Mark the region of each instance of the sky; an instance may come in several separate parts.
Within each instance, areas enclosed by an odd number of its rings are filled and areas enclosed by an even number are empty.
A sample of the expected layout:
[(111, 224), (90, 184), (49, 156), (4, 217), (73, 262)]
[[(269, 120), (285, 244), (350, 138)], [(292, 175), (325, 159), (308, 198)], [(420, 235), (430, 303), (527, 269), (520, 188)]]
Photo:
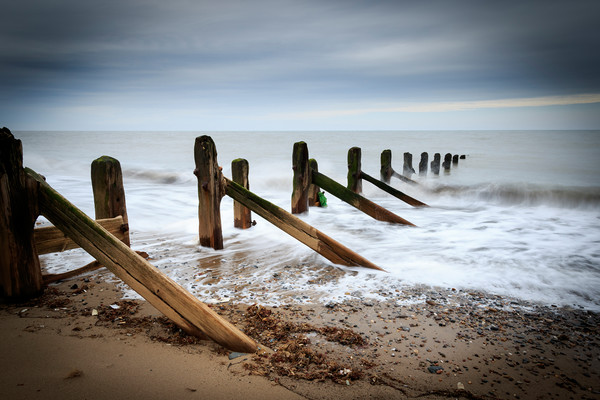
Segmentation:
[(600, 129), (600, 0), (488, 1), (402, 1), (257, 0), (253, 1), (155, 0), (0, 0), (0, 124), (14, 130), (167, 130), (172, 131), (345, 130), (596, 129)]

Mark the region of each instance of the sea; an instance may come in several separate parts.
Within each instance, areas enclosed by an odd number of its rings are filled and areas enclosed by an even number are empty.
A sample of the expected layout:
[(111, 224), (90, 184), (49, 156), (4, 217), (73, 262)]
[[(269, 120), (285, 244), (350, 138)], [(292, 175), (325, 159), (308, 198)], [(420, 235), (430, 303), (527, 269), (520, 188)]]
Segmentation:
[[(402, 296), (416, 288), (438, 288), (455, 292), (475, 291), (533, 304), (600, 311), (600, 131), (513, 131), (201, 132), (132, 132), (19, 131), (12, 133), (23, 142), (24, 164), (46, 177), (48, 183), (89, 216), (94, 216), (90, 171), (91, 161), (105, 155), (119, 159), (123, 172), (132, 249), (148, 252), (152, 264), (208, 304), (230, 301), (270, 305), (339, 302), (350, 299), (409, 301), (409, 296)], [(346, 186), (347, 154), (351, 147), (361, 147), (363, 172), (379, 178), (381, 151), (392, 150), (392, 166), (397, 173), (403, 172), (403, 154), (410, 151), (416, 171), (422, 152), (428, 152), (430, 162), (435, 153), (466, 155), (448, 172), (411, 175), (416, 186), (392, 177), (391, 185), (430, 206), (416, 209), (363, 180), (362, 195), (416, 225), (412, 227), (377, 221), (326, 192), (327, 207), (313, 207), (298, 217), (380, 267), (386, 272), (335, 265), (254, 213), (255, 226), (244, 231), (233, 226), (233, 201), (225, 196), (220, 204), (225, 249), (217, 250), (198, 246), (198, 188), (193, 155), (195, 138), (207, 134), (214, 140), (224, 175), (231, 178), (231, 161), (240, 157), (249, 161), (250, 191), (289, 211), (291, 207), (293, 144), (302, 140), (307, 143), (310, 157), (318, 161), (319, 171)], [(81, 249), (40, 256), (45, 273), (61, 273), (84, 265), (92, 259)], [(127, 298), (138, 294), (126, 289)]]

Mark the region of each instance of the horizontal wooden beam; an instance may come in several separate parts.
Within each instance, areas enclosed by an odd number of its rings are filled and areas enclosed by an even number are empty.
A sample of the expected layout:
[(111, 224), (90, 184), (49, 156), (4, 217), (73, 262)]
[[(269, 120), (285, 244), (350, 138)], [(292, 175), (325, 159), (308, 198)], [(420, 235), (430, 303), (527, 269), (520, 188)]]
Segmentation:
[(249, 353), (257, 351), (257, 344), (243, 333), (155, 267), (77, 208), (47, 184), (41, 176), (31, 169), (25, 169), (27, 175), (37, 181), (39, 186), (39, 210), (47, 219), (134, 290), (165, 315), (188, 332), (200, 336), (204, 333), (214, 341), (231, 350)]
[(413, 226), (415, 225), (384, 208), (358, 194), (348, 189), (342, 185), (336, 182), (332, 179), (316, 171), (312, 171), (312, 182), (328, 192), (377, 220), (387, 222)]
[(384, 191), (390, 194), (412, 206), (417, 207), (427, 207), (427, 204), (424, 203), (388, 185), (381, 181), (376, 179), (362, 171), (361, 172), (361, 178), (371, 183), (379, 188)]
[[(59, 252), (80, 247), (59, 229), (53, 226), (34, 229), (34, 240), (38, 255), (46, 254), (55, 252)], [(96, 221), (97, 223), (121, 241), (128, 244), (128, 233), (129, 229), (127, 224), (125, 224), (122, 215), (114, 218), (101, 219)]]
[(337, 264), (349, 266), (359, 266), (379, 270), (384, 270), (363, 257), (339, 243), (310, 225), (274, 204), (245, 189), (240, 185), (226, 178), (226, 194), (232, 198), (245, 206), (291, 236), (298, 240), (331, 261)]

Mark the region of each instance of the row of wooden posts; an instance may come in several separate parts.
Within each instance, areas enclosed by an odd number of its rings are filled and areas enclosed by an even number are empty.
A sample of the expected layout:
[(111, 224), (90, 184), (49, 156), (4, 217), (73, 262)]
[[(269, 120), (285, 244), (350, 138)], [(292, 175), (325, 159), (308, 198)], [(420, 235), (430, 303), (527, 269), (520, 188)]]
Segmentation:
[[(251, 352), (257, 350), (257, 344), (176, 283), (153, 267), (141, 254), (130, 249), (128, 220), (120, 164), (116, 159), (104, 156), (92, 162), (92, 183), (97, 222), (91, 219), (49, 186), (41, 175), (22, 166), (22, 144), (4, 127), (0, 132), (0, 204), (3, 214), (0, 224), (0, 297), (4, 299), (21, 299), (39, 294), (46, 283), (102, 266), (106, 267), (187, 332), (200, 336), (206, 336), (228, 348), (236, 351)], [(424, 203), (388, 185), (389, 178), (397, 175), (391, 167), (391, 151), (382, 152), (381, 180), (377, 180), (361, 170), (361, 150), (355, 147), (348, 151), (348, 186), (342, 185), (318, 171), (317, 160), (309, 159), (307, 145), (303, 142), (295, 143), (293, 151), (293, 187), (291, 213), (249, 191), (248, 162), (242, 159), (232, 160), (232, 181), (224, 177), (218, 164), (215, 144), (209, 136), (196, 137), (194, 149), (195, 167), (198, 184), (199, 241), (201, 246), (223, 249), (220, 212), (220, 201), (226, 194), (234, 199), (234, 226), (244, 229), (252, 227), (251, 212), (254, 212), (334, 263), (349, 266), (360, 266), (380, 270), (382, 269), (292, 214), (307, 212), (309, 206), (320, 205), (318, 194), (322, 189), (380, 221), (413, 226), (413, 224), (360, 195), (363, 179), (414, 207), (427, 207)], [(56, 276), (42, 276), (38, 255), (73, 248), (78, 246), (90, 253), (97, 261), (76, 271)], [(35, 221), (41, 213), (55, 226), (34, 229)]]

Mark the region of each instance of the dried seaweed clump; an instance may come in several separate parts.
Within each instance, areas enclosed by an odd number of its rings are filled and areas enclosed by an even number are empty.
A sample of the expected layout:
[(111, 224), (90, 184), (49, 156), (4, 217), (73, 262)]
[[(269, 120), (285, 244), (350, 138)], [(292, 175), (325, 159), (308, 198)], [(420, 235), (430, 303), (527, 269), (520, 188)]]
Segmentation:
[(244, 366), (252, 374), (266, 376), (273, 374), (301, 379), (323, 381), (328, 379), (338, 383), (349, 384), (349, 381), (360, 379), (363, 375), (361, 371), (339, 363), (331, 359), (325, 354), (310, 347), (311, 342), (303, 333), (315, 332), (324, 336), (329, 340), (345, 345), (364, 345), (365, 341), (362, 337), (351, 330), (332, 327), (318, 328), (306, 323), (298, 324), (283, 320), (278, 313), (273, 313), (273, 311), (259, 306), (253, 305), (248, 308), (246, 314), (246, 333), (263, 343), (267, 343), (276, 351), (271, 354), (258, 355), (254, 357), (255, 364), (245, 362)]

